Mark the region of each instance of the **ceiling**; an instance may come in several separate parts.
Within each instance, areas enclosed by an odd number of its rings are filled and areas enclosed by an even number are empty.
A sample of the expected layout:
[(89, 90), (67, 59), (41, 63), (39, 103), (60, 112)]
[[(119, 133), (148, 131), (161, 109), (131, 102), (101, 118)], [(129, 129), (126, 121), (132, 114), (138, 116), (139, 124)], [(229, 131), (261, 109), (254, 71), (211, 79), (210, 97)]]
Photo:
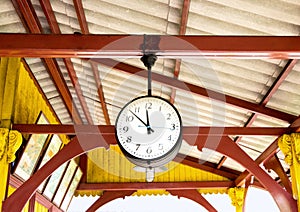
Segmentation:
[[(146, 40), (151, 35), (173, 35), (174, 43), (188, 45), (177, 35), (200, 36), (228, 35), (241, 36), (300, 36), (300, 0), (271, 0), (267, 1), (251, 0), (165, 0), (146, 1), (134, 0), (128, 1), (116, 0), (112, 1), (104, 0), (41, 0), (2, 0), (0, 10), (0, 33), (50, 34), (145, 35)], [(153, 94), (169, 100), (178, 108), (185, 126), (240, 127), (288, 127), (296, 120), (300, 113), (300, 63), (297, 59), (261, 57), (248, 58), (228, 57), (170, 57), (159, 57), (153, 68)], [(23, 61), (34, 77), (53, 110), (62, 124), (114, 125), (119, 110), (130, 100), (147, 92), (147, 79), (127, 70), (131, 68), (145, 69), (139, 58), (124, 54), (122, 57), (113, 55), (114, 65), (106, 65), (91, 58), (49, 58), (25, 57)], [(217, 170), (225, 167), (242, 173), (245, 169), (235, 161), (209, 149), (205, 149), (201, 152), (184, 142), (180, 152), (194, 158), (209, 161)], [(254, 161), (261, 156), (266, 158), (265, 151), (278, 136), (233, 136), (232, 138)], [(213, 91), (227, 99), (232, 98), (234, 103), (216, 100), (210, 92), (205, 96), (196, 91), (190, 91), (190, 87), (179, 89), (167, 83), (176, 81), (156, 81), (161, 75), (193, 85), (199, 90)], [(248, 109), (254, 104), (259, 108), (272, 108), (275, 116)], [(98, 50), (112, 49), (114, 45), (125, 45), (128, 39), (122, 38)], [(283, 161), (284, 157), (280, 151), (277, 154), (285, 171), (288, 173), (288, 167)], [(280, 119), (275, 115), (281, 112), (294, 120)], [(275, 180), (279, 177), (273, 172), (269, 172)], [(196, 48), (191, 43), (191, 48)]]

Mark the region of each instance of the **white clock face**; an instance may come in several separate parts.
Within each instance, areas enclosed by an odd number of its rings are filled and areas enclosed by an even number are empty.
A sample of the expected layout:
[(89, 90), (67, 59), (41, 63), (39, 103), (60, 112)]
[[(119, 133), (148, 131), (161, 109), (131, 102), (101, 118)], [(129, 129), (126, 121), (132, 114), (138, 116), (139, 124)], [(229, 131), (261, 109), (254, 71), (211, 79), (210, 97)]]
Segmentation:
[(120, 112), (116, 121), (116, 133), (118, 142), (125, 151), (134, 157), (147, 160), (155, 159), (163, 156), (170, 152), (181, 140), (181, 131), (182, 127), (180, 115), (176, 109), (172, 105), (162, 98), (150, 96), (146, 96), (135, 99), (127, 104)]

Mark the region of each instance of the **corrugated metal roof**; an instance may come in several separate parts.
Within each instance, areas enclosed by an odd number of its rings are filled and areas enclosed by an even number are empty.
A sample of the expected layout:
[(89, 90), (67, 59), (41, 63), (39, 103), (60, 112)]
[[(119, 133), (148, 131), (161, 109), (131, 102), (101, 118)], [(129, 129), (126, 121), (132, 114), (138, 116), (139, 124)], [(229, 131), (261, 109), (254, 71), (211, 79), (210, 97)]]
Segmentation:
[[(191, 0), (186, 27), (186, 35), (291, 35), (298, 36), (300, 32), (300, 0), (271, 0), (267, 1), (253, 0)], [(250, 102), (260, 104), (287, 64), (288, 60), (270, 59), (208, 59), (204, 58), (192, 59), (184, 58), (181, 62), (179, 75), (178, 79), (195, 85)], [(165, 0), (147, 1), (133, 0), (129, 1), (117, 0), (87, 0), (82, 2), (88, 28), (90, 34), (158, 34), (179, 35), (182, 16), (183, 0)], [(245, 126), (252, 113), (245, 109), (240, 108), (186, 91), (176, 90), (175, 105), (181, 113), (184, 126)], [(107, 67), (98, 63), (98, 69), (110, 121), (114, 125), (117, 114), (126, 103), (137, 96), (145, 95), (147, 91), (147, 79), (118, 70), (114, 67)], [(87, 104), (88, 111), (91, 115), (94, 124), (101, 125), (106, 123), (91, 65), (91, 60), (72, 58), (72, 62), (78, 82), (77, 86), (81, 89), (83, 97)], [(293, 68), (266, 104), (265, 106), (298, 116), (300, 112), (300, 61)], [(72, 123), (72, 119), (56, 86), (42, 60), (37, 58), (26, 58), (27, 63), (54, 110), (55, 110), (62, 124)], [(54, 0), (50, 3), (60, 30), (62, 34), (71, 34), (81, 31), (80, 25), (73, 2), (69, 0)], [(27, 32), (11, 1), (4, 0), (0, 9), (0, 32)], [(276, 137), (243, 137), (239, 142), (240, 147), (254, 160), (274, 141)], [(89, 123), (83, 108), (80, 102), (63, 59), (56, 58), (60, 72), (73, 98), (73, 104), (78, 110), (83, 123)], [(222, 155), (213, 151), (204, 149), (202, 153), (184, 143), (181, 152), (189, 152), (191, 147), (190, 155), (216, 164), (221, 160)], [(159, 58), (153, 68), (153, 72), (170, 77), (174, 77), (175, 59)], [(258, 127), (288, 127), (288, 123), (275, 118), (258, 115), (252, 125)], [(50, 25), (39, 1), (35, 0), (32, 3), (44, 33), (51, 33)], [(153, 82), (153, 94), (169, 100), (172, 92), (170, 87)], [(135, 58), (113, 58), (118, 61), (140, 68), (144, 68), (140, 60)], [(241, 171), (245, 169), (231, 159), (227, 159), (223, 165), (230, 168)], [(283, 163), (284, 169), (289, 168)], [(281, 161), (283, 156), (279, 153)]]

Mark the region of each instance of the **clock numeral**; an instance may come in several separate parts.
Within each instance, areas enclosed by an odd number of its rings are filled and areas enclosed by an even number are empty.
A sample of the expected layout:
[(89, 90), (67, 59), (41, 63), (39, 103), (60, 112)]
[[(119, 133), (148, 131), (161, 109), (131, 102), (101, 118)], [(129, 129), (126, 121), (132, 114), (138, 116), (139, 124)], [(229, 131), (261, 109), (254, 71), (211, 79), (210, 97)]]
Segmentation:
[(141, 145), (142, 144), (136, 144), (136, 152), (138, 150)]
[(158, 149), (159, 150), (163, 150), (163, 144), (159, 144)]
[(126, 139), (126, 142), (130, 143), (132, 140), (132, 136), (128, 136)]
[(175, 124), (171, 124), (171, 128), (169, 129), (174, 130), (175, 130)]
[(167, 115), (166, 119), (169, 120), (171, 119), (171, 113), (167, 113)]
[(124, 133), (128, 132), (129, 128), (128, 126), (124, 126), (122, 129)]
[(169, 141), (173, 140), (172, 139), (171, 135), (169, 135), (168, 138)]
[(149, 102), (147, 104), (146, 102), (145, 109), (151, 110), (149, 109), (152, 109), (152, 104), (153, 103)]
[(136, 112), (134, 113), (139, 113), (140, 111), (140, 107), (135, 107), (134, 111)]
[(150, 154), (152, 153), (152, 148), (150, 147), (148, 147), (146, 151), (149, 155)]
[(126, 122), (132, 122), (134, 118), (132, 115), (127, 115), (126, 118)]

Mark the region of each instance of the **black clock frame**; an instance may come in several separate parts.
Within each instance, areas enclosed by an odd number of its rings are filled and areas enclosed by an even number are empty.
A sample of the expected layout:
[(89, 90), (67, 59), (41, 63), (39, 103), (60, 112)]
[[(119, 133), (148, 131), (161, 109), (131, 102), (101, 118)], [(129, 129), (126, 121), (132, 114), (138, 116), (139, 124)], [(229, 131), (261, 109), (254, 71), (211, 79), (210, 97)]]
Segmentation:
[(142, 98), (149, 98), (149, 97), (153, 98), (157, 98), (161, 100), (166, 102), (168, 104), (174, 109), (176, 113), (179, 118), (180, 124), (180, 134), (175, 144), (168, 152), (163, 155), (156, 158), (148, 159), (140, 158), (133, 155), (126, 151), (125, 149), (120, 142), (118, 138), (117, 131), (118, 130), (116, 126), (115, 127), (115, 136), (118, 144), (122, 152), (129, 161), (138, 166), (146, 168), (151, 168), (160, 167), (166, 164), (175, 158), (181, 146), (182, 140), (182, 120), (180, 115), (176, 107), (164, 98), (157, 96), (152, 96), (146, 95), (148, 96), (141, 96), (134, 99), (128, 102), (121, 110), (118, 115), (116, 120), (115, 125), (117, 125), (120, 115), (127, 106), (131, 104), (135, 101)]

